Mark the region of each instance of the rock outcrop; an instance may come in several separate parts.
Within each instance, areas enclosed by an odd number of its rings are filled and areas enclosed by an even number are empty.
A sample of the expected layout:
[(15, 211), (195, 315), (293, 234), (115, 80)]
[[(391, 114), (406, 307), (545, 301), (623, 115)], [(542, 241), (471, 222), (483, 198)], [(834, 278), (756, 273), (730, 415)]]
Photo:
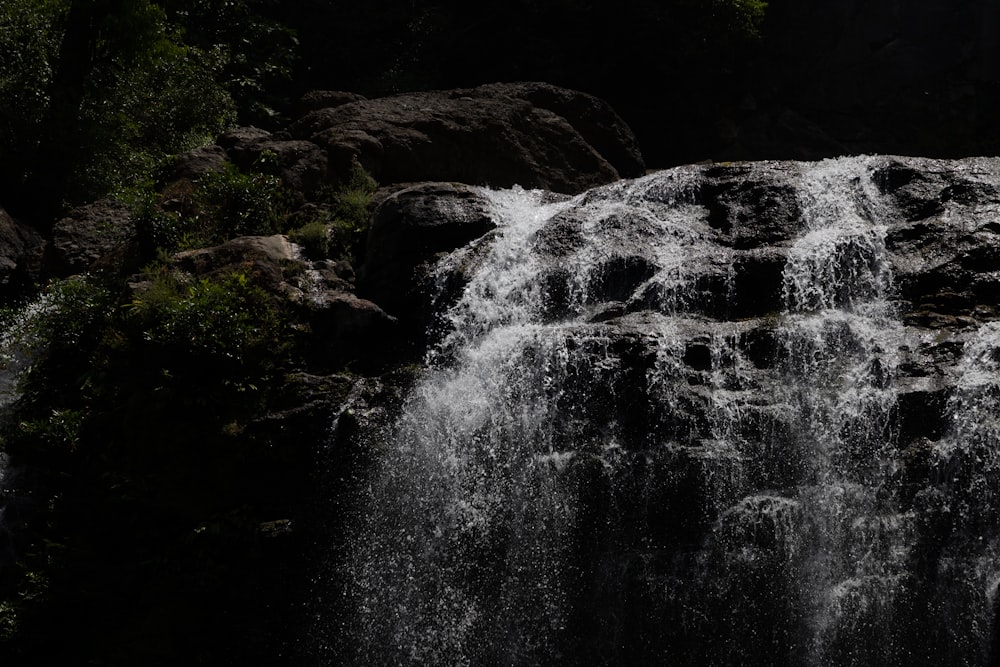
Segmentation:
[(476, 89), (404, 94), (391, 97), (357, 101), (309, 112), (290, 127), (293, 138), (315, 142), (326, 150), (334, 173), (343, 173), (357, 161), (381, 184), (421, 181), (449, 181), (505, 187), (513, 185), (573, 193), (623, 177), (639, 176), (644, 168), (633, 134), (606, 104), (588, 95), (541, 84), (497, 84)]
[(385, 197), (374, 211), (366, 245), (367, 254), (359, 276), (358, 290), (413, 326), (410, 333), (421, 339), (435, 305), (430, 302), (433, 263), (442, 256), (488, 233), (496, 226), (490, 215), (489, 202), (479, 189), (458, 184), (442, 183), (423, 183), (400, 189)]
[[(566, 624), (529, 647), (583, 663), (596, 654), (610, 664), (777, 664), (797, 664), (806, 644), (823, 664), (885, 664), (877, 646), (855, 652), (854, 627), (885, 628), (882, 609), (911, 620), (891, 630), (895, 656), (924, 655), (924, 664), (978, 663), (975, 641), (949, 655), (948, 633), (989, 626), (980, 598), (930, 580), (944, 562), (963, 572), (982, 556), (977, 536), (1000, 544), (994, 488), (1000, 480), (992, 422), (974, 417), (995, 414), (1000, 331), (1000, 160), (869, 157), (818, 163), (776, 162), (693, 165), (643, 176), (643, 165), (630, 130), (599, 99), (530, 82), (370, 100), (334, 92), (311, 95), (288, 133), (241, 128), (179, 158), (164, 173), (163, 211), (181, 214), (199, 179), (231, 164), (277, 176), (291, 191), (302, 222), (323, 208), (322, 193), (359, 166), (379, 180), (361, 258), (310, 257), (286, 235), (246, 236), (163, 258), (180, 301), (187, 285), (239, 275), (264, 291), (294, 344), (273, 352), (264, 373), (231, 383), (224, 370), (243, 366), (235, 357), (191, 370), (182, 335), (168, 366), (160, 367), (139, 321), (110, 305), (100, 335), (62, 352), (73, 362), (55, 412), (36, 395), (37, 423), (57, 430), (21, 433), (62, 452), (77, 472), (50, 477), (76, 485), (68, 497), (100, 509), (119, 502), (127, 509), (114, 525), (152, 527), (112, 486), (136, 473), (115, 447), (146, 463), (135, 490), (159, 480), (170, 494), (145, 500), (174, 525), (170, 543), (200, 566), (225, 550), (201, 541), (214, 530), (253, 541), (243, 576), (279, 551), (283, 557), (335, 535), (335, 556), (317, 556), (329, 568), (343, 565), (345, 509), (359, 506), (357, 486), (372, 482), (375, 459), (393, 455), (392, 434), (405, 429), (427, 450), (460, 437), (484, 446), (472, 456), (436, 456), (391, 480), (381, 508), (414, 502), (382, 525), (398, 528), (411, 511), (419, 521), (416, 552), (444, 560), (414, 565), (414, 571), (494, 569), (465, 585), (489, 613), (490, 586), (520, 585), (543, 567), (562, 576), (543, 603), (558, 606)], [(135, 241), (129, 212), (121, 205), (97, 201), (55, 224), (47, 257), (57, 276), (118, 266)], [(0, 286), (36, 279), (42, 266), (42, 238), (0, 212)], [(466, 640), (535, 632), (539, 618), (513, 614), (518, 632), (459, 605), (430, 614), (461, 612), (467, 655), (496, 657)], [(456, 485), (456, 493), (486, 492), (435, 517), (419, 503), (453, 482), (435, 466), (499, 465)], [(210, 424), (217, 452), (201, 452), (171, 400)], [(856, 605), (839, 607), (828, 635), (807, 635), (831, 595), (848, 589)], [(281, 481), (253, 510), (232, 510), (232, 498), (259, 500), (259, 484), (271, 474)], [(849, 587), (903, 581), (903, 602)], [(406, 396), (429, 349), (435, 364), (416, 399)], [(525, 549), (503, 551), (542, 524), (559, 528)], [(135, 277), (116, 305), (141, 297), (157, 275)], [(407, 540), (369, 532), (363, 539), (390, 554)], [(168, 426), (151, 449), (142, 438), (148, 414)], [(282, 576), (314, 594), (315, 580), (288, 564)], [(911, 614), (925, 598), (954, 617)], [(135, 580), (159, 571), (137, 549)], [(343, 595), (336, 590), (318, 613), (340, 615)], [(106, 390), (72, 383), (102, 381), (102, 372), (125, 381)], [(382, 618), (412, 620), (391, 597)], [(103, 556), (101, 541), (84, 535), (95, 565)], [(548, 190), (499, 192), (487, 187), (516, 184)], [(504, 579), (509, 562), (522, 567), (512, 584)], [(191, 505), (180, 520), (172, 514), (179, 499)], [(0, 533), (0, 552), (20, 546)], [(91, 481), (110, 485), (95, 501)], [(219, 512), (230, 512), (231, 527), (218, 527)], [(490, 341), (490, 332), (509, 325), (509, 334)], [(422, 409), (399, 426), (399, 412)], [(855, 559), (854, 543), (872, 547)], [(146, 382), (158, 387), (145, 405)]]
[[(317, 369), (340, 368), (349, 363), (365, 368), (374, 357), (382, 364), (396, 354), (389, 348), (400, 344), (395, 318), (389, 315), (379, 306), (354, 294), (353, 286), (342, 279), (327, 261), (312, 262), (303, 257), (302, 250), (282, 234), (268, 237), (240, 237), (218, 246), (181, 252), (171, 256), (166, 267), (179, 282), (189, 284), (197, 280), (219, 280), (238, 273), (271, 296), (273, 304), (299, 330), (292, 333), (305, 338), (300, 344), (308, 353), (309, 362)], [(151, 283), (138, 275), (130, 285), (131, 293), (139, 299)]]
[(30, 286), (42, 276), (46, 243), (42, 236), (32, 228), (19, 222), (0, 208), (0, 293), (12, 293)]
[(86, 272), (97, 268), (102, 264), (113, 263), (134, 239), (135, 232), (129, 208), (123, 203), (113, 200), (103, 200), (78, 207), (70, 212), (68, 216), (57, 221), (52, 229), (51, 253), (52, 257), (51, 270), (57, 275), (66, 275)]

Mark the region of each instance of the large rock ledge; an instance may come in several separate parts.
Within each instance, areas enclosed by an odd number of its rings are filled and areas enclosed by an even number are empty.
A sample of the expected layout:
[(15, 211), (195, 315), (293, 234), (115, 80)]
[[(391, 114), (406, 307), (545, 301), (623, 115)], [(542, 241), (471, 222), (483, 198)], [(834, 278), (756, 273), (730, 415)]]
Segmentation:
[(407, 94), (371, 100), (361, 100), (309, 112), (289, 128), (295, 139), (308, 140), (326, 149), (332, 170), (340, 173), (357, 160), (382, 184), (418, 181), (449, 181), (505, 187), (513, 185), (573, 193), (623, 177), (641, 176), (645, 168), (632, 132), (607, 104), (589, 95), (540, 83), (494, 84), (472, 89)]

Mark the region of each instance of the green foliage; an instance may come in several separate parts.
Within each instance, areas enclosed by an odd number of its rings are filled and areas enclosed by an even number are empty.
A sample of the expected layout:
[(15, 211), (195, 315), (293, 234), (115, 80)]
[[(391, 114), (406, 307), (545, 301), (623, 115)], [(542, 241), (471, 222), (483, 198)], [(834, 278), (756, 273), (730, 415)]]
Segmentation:
[[(119, 191), (118, 196), (129, 208), (141, 255), (146, 259), (152, 259), (159, 252), (173, 251), (190, 244), (185, 239), (186, 228), (191, 225), (186, 224), (181, 212), (176, 210), (165, 210), (162, 206), (164, 195), (156, 191), (150, 182), (143, 185)], [(183, 196), (188, 200), (193, 190)]]
[(17, 428), (12, 432), (4, 433), (4, 444), (8, 452), (16, 452), (25, 457), (45, 456), (50, 452), (64, 453), (75, 449), (83, 434), (90, 394), (87, 385), (95, 370), (96, 356), (95, 351), (102, 347), (107, 328), (117, 313), (112, 291), (104, 282), (86, 276), (77, 276), (51, 284), (32, 307), (21, 310), (21, 321), (10, 333), (19, 340), (8, 341), (18, 346), (30, 357), (30, 365), (20, 378), (20, 403), (25, 409), (19, 412), (15, 421)]
[(171, 23), (177, 26), (184, 43), (201, 50), (218, 54), (221, 64), (216, 78), (235, 101), (241, 117), (246, 122), (268, 126), (281, 118), (278, 109), (286, 103), (281, 93), (291, 79), (298, 45), (296, 33), (276, 18), (277, 3), (268, 0), (164, 0), (162, 4)]
[(97, 73), (106, 79), (95, 86), (106, 91), (102, 97), (87, 97), (81, 110), (81, 120), (85, 128), (85, 137), (91, 144), (90, 158), (76, 172), (68, 195), (74, 199), (82, 199), (135, 183), (149, 174), (168, 156), (201, 145), (235, 123), (236, 117), (233, 102), (226, 91), (214, 80), (220, 67), (218, 54), (202, 52), (198, 49), (172, 45), (138, 67), (113, 69), (109, 74)]
[(269, 154), (265, 152), (254, 166), (259, 171), (247, 173), (228, 162), (223, 170), (207, 174), (195, 182), (179, 181), (160, 194), (151, 184), (122, 191), (119, 196), (129, 205), (144, 257), (149, 260), (157, 254), (218, 244), (239, 236), (287, 233), (313, 257), (349, 257), (357, 253), (367, 231), (371, 202), (378, 185), (359, 166), (352, 171), (346, 181), (337, 186), (327, 186), (318, 193), (318, 207), (311, 219), (297, 221), (293, 211), (293, 198), (285, 187)]
[(203, 236), (203, 242), (216, 242), (244, 235), (268, 235), (283, 231), (289, 214), (289, 202), (279, 177), (266, 174), (249, 174), (242, 172), (232, 164), (227, 164), (224, 170), (208, 174), (199, 181), (195, 198), (198, 211), (196, 215), (196, 233)]
[(252, 356), (276, 347), (279, 336), (278, 318), (263, 290), (251, 284), (245, 274), (234, 273), (217, 280), (202, 279), (190, 285), (181, 284), (168, 272), (159, 272), (146, 289), (132, 301), (129, 311), (129, 322), (138, 328), (144, 340), (154, 346), (200, 357), (226, 358), (242, 363)]
[(240, 409), (228, 397), (255, 387), (265, 379), (274, 360), (287, 349), (281, 319), (265, 292), (240, 273), (183, 284), (162, 267), (150, 271), (148, 285), (125, 309), (119, 306), (110, 287), (93, 277), (76, 277), (53, 284), (19, 333), (32, 355), (32, 364), (24, 376), (16, 448), (31, 447), (67, 451), (75, 449), (92, 419), (116, 401), (135, 399), (128, 387), (135, 386), (135, 395), (146, 395), (154, 386), (168, 387), (181, 402), (202, 398), (217, 405), (222, 401), (230, 401), (229, 411)]
[(377, 184), (360, 166), (355, 166), (345, 182), (334, 188), (327, 189), (320, 195), (330, 204), (330, 256), (349, 258), (359, 254), (368, 228), (372, 198), (377, 188)]
[[(0, 5), (0, 153), (17, 155), (31, 149), (39, 121), (43, 116), (48, 100), (47, 85), (52, 75), (52, 66), (59, 49), (59, 32), (52, 27), (64, 18), (66, 4), (58, 0), (4, 0)], [(10, 169), (11, 165), (6, 165), (0, 172), (4, 176)]]
[(307, 256), (317, 260), (327, 257), (330, 252), (329, 226), (321, 221), (314, 220), (290, 232), (289, 236), (292, 241), (302, 246)]
[(296, 43), (293, 32), (264, 14), (265, 0), (5, 0), (0, 7), (0, 152), (5, 158), (0, 167), (0, 200), (30, 212), (51, 208), (51, 201), (75, 203), (96, 199), (116, 188), (140, 182), (163, 157), (196, 146), (236, 123), (237, 107), (249, 122), (275, 117), (278, 100), (266, 90), (288, 79)]
[[(18, 563), (4, 570), (4, 586), (0, 593), (0, 638), (6, 655), (38, 657), (40, 646), (45, 664), (69, 664), (79, 659), (96, 662), (121, 656), (121, 637), (142, 636), (141, 658), (124, 660), (129, 664), (146, 664), (166, 649), (146, 646), (149, 634), (128, 616), (135, 607), (122, 601), (163, 597), (164, 587), (182, 589), (190, 604), (171, 607), (170, 599), (156, 606), (177, 624), (228, 594), (226, 585), (246, 552), (255, 548), (262, 493), (256, 480), (282, 474), (271, 446), (243, 432), (260, 417), (281, 373), (276, 367), (289, 354), (283, 337), (287, 324), (266, 293), (239, 271), (186, 283), (161, 264), (146, 271), (148, 286), (122, 307), (118, 290), (87, 276), (52, 284), (20, 333), (33, 352), (32, 366), (2, 436), (5, 453), (33, 470), (30, 495), (38, 501), (16, 529)], [(82, 608), (89, 613), (73, 620), (73, 641), (47, 648), (53, 622), (65, 622), (64, 610)], [(188, 622), (193, 630), (221, 614), (214, 609)], [(219, 517), (246, 516), (244, 524), (219, 523)], [(216, 542), (207, 542), (210, 530), (217, 530)], [(202, 591), (192, 602), (190, 591)]]
[(337, 188), (332, 194), (333, 213), (336, 218), (356, 228), (361, 228), (366, 225), (372, 196), (377, 189), (377, 183), (360, 167), (356, 165), (351, 171), (347, 181)]
[(7, 600), (0, 600), (0, 643), (4, 643), (16, 637), (21, 627), (21, 618), (23, 610), (29, 609), (35, 605), (44, 603), (49, 583), (44, 573), (33, 570), (27, 570), (20, 573), (17, 589), (13, 597)]
[(70, 350), (75, 352), (93, 345), (100, 330), (115, 313), (115, 301), (110, 287), (102, 281), (90, 276), (75, 276), (50, 284), (46, 290), (44, 300), (45, 306), (34, 320), (34, 324), (26, 334), (37, 341), (44, 341), (48, 348), (58, 350)]
[(733, 13), (734, 19), (731, 24), (731, 30), (740, 34), (756, 39), (761, 37), (761, 27), (763, 23), (768, 3), (762, 0), (718, 0), (725, 2), (730, 8)]
[(692, 18), (692, 34), (706, 46), (716, 51), (720, 51), (722, 56), (730, 59), (734, 55), (746, 52), (748, 45), (760, 39), (767, 3), (762, 0), (712, 0), (708, 2), (689, 1), (693, 6), (687, 10)]
[(168, 24), (164, 10), (157, 4), (140, 0), (127, 0), (129, 10), (102, 16), (101, 37), (96, 45), (99, 53), (88, 75), (79, 113), (80, 130), (88, 155), (74, 172), (67, 195), (71, 200), (85, 200), (147, 175), (163, 157), (197, 146), (236, 122), (234, 101), (218, 80), (226, 60), (220, 50), (207, 50), (184, 44), (178, 31)]
[(289, 231), (292, 200), (279, 177), (265, 173), (245, 173), (229, 162), (224, 169), (204, 175), (196, 183), (184, 180), (172, 184), (164, 192), (157, 192), (150, 182), (120, 191), (118, 197), (129, 206), (143, 257), (148, 261), (159, 254), (220, 244), (235, 237), (247, 235), (269, 235)]
[(52, 448), (65, 451), (72, 451), (76, 449), (81, 439), (86, 416), (82, 410), (66, 408), (55, 408), (47, 416), (19, 422), (16, 427), (20, 432), (20, 437), (37, 443), (44, 443), (45, 448)]

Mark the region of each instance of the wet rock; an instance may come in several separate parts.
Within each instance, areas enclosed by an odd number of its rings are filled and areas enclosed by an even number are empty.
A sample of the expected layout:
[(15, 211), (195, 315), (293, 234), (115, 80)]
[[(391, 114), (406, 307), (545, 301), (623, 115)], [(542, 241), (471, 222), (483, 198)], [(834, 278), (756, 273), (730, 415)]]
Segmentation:
[(358, 293), (382, 305), (390, 313), (409, 323), (426, 322), (428, 299), (431, 295), (421, 292), (426, 286), (418, 269), (439, 254), (452, 251), (482, 236), (496, 227), (489, 214), (487, 200), (474, 188), (457, 184), (437, 183), (424, 183), (405, 188), (394, 193), (379, 204), (373, 214), (367, 244), (367, 254), (358, 276)]
[(643, 256), (615, 256), (601, 263), (596, 269), (588, 287), (588, 301), (593, 303), (608, 301), (626, 301), (634, 294), (636, 289), (655, 274), (657, 270), (657, 266)]
[(922, 165), (919, 160), (911, 160), (906, 163), (895, 160), (891, 160), (874, 171), (873, 180), (882, 192), (892, 197), (898, 210), (906, 220), (923, 220), (944, 211), (943, 202), (947, 181), (929, 165)]
[(0, 208), (0, 293), (9, 294), (30, 286), (41, 277), (46, 244), (42, 235), (32, 228), (17, 221)]
[(799, 167), (794, 163), (765, 163), (755, 163), (713, 166), (704, 171), (704, 179), (700, 187), (700, 200), (708, 210), (708, 224), (721, 232), (724, 242), (738, 249), (754, 248), (789, 240), (800, 226), (801, 211), (795, 190), (796, 178), (799, 174)]
[(565, 257), (569, 256), (583, 248), (585, 241), (582, 218), (567, 212), (557, 214), (541, 229), (534, 234), (531, 240), (535, 248), (540, 252), (554, 258)]

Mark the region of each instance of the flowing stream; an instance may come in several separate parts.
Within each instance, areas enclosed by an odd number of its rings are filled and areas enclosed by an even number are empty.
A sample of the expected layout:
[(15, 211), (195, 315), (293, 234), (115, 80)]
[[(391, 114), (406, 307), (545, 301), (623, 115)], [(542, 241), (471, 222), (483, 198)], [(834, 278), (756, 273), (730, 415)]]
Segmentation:
[[(459, 299), (441, 316), (444, 332), (367, 477), (347, 549), (342, 631), (352, 639), (349, 663), (359, 665), (989, 665), (996, 589), (1000, 578), (1000, 429), (1000, 326), (986, 325), (966, 342), (955, 391), (948, 401), (949, 435), (934, 446), (934, 480), (912, 500), (901, 492), (896, 382), (906, 332), (895, 307), (894, 278), (886, 247), (887, 228), (895, 213), (875, 184), (869, 158), (847, 158), (802, 165), (788, 177), (795, 194), (797, 226), (785, 245), (774, 310), (728, 319), (745, 250), (725, 238), (699, 194), (699, 171), (686, 167), (600, 188), (566, 201), (523, 190), (487, 191), (498, 233), (440, 261), (441, 276), (476, 257), (477, 268)], [(955, 517), (946, 533), (932, 539), (918, 510), (932, 506)]]

